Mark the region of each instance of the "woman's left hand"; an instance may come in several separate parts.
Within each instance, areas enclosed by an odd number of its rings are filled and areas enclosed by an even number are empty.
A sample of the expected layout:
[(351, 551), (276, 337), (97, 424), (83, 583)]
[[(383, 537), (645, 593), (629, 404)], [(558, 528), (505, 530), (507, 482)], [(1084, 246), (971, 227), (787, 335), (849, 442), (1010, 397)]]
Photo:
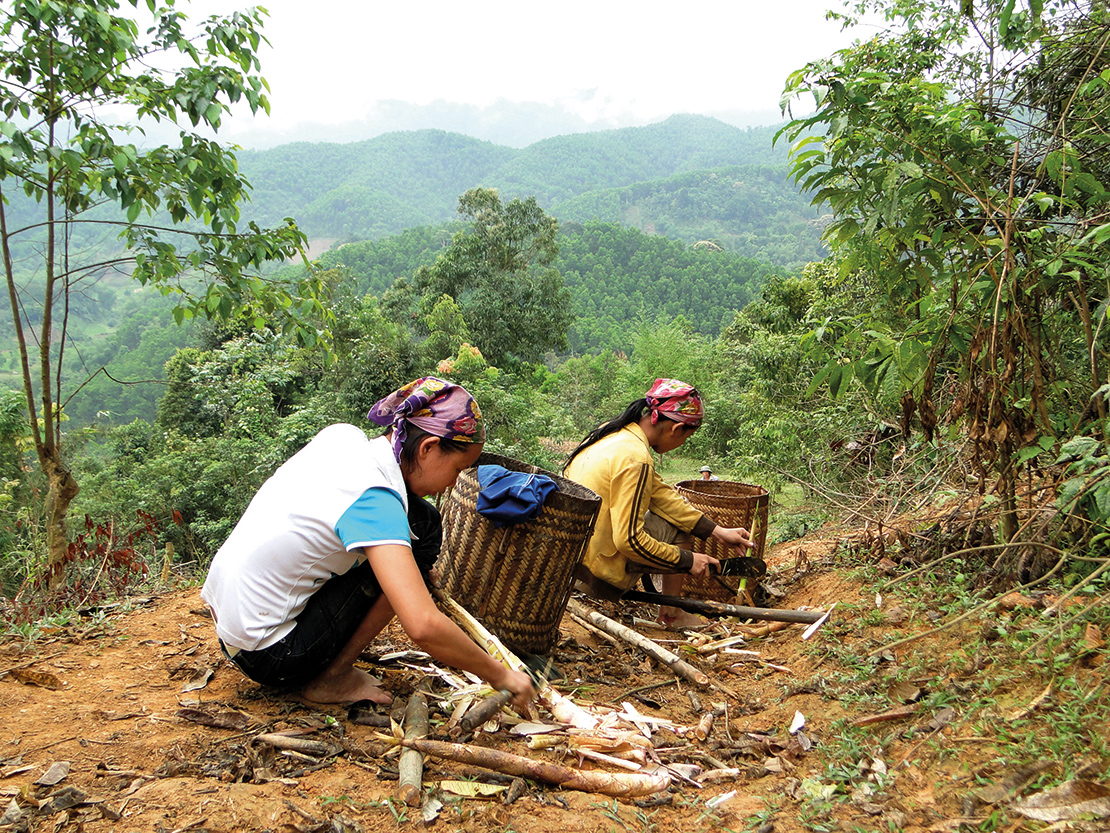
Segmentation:
[(745, 549), (749, 549), (754, 548), (755, 544), (751, 539), (749, 530), (741, 527), (729, 528), (718, 526), (712, 531), (712, 537), (730, 546)]

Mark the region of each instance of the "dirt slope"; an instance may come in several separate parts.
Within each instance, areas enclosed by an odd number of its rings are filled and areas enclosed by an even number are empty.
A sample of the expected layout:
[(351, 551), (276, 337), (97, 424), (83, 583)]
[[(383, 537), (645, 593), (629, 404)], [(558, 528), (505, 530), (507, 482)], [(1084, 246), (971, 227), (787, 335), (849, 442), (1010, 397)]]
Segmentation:
[[(957, 630), (869, 660), (865, 654), (883, 638), (926, 630), (932, 624), (894, 591), (877, 600), (867, 572), (843, 570), (833, 557), (836, 539), (784, 544), (771, 554), (770, 583), (784, 593), (778, 606), (824, 608), (836, 600), (838, 611), (810, 642), (801, 641), (802, 626), (795, 625), (740, 646), (759, 655), (696, 655), (693, 643), (667, 642), (729, 691), (695, 690), (630, 647), (614, 647), (565, 618), (556, 660), (568, 679), (560, 687), (580, 701), (620, 709), (622, 703), (689, 728), (717, 703), (728, 703), (705, 741), (680, 729), (655, 732), (652, 741), (665, 762), (698, 764), (703, 772), (725, 764), (738, 770), (699, 787), (682, 783), (650, 802), (530, 786), (514, 801), (446, 798), (433, 827), (464, 831), (818, 830), (948, 829), (964, 810), (972, 775), (992, 749), (971, 739), (971, 728), (933, 709), (874, 724), (854, 747), (829, 742), (833, 722), (905, 706), (906, 691), (885, 692), (885, 668), (911, 657), (922, 674), (911, 682), (926, 692), (958, 683), (952, 664), (964, 635)], [(0, 781), (12, 829), (108, 831), (372, 831), (424, 825), (420, 811), (395, 801), (395, 762), (370, 726), (352, 724), (345, 708), (311, 707), (261, 689), (222, 659), (195, 587), (162, 594), (82, 628), (0, 645)], [(250, 739), (260, 730), (315, 729), (309, 736), (345, 750), (336, 758), (281, 754)], [(394, 664), (374, 667), (401, 706), (423, 674)], [(818, 813), (814, 794), (829, 788), (829, 765), (842, 768), (850, 797)], [(554, 762), (556, 753), (530, 751), (519, 736), (502, 731), (481, 736), (479, 743)], [(430, 760), (425, 769), (427, 781), (476, 774), (472, 769)], [(644, 605), (598, 608), (628, 624), (653, 613)], [(374, 648), (377, 655), (411, 646), (396, 628)], [(232, 712), (250, 721), (224, 728), (196, 722)], [(61, 761), (69, 768), (56, 783), (35, 784)], [(637, 629), (662, 641), (677, 636), (640, 624)], [(721, 624), (710, 636), (741, 633), (739, 624)], [(1037, 692), (1031, 690), (1013, 692), (1015, 702), (1029, 702)], [(797, 712), (806, 718), (800, 734), (789, 733)], [(860, 663), (875, 670), (860, 677)]]

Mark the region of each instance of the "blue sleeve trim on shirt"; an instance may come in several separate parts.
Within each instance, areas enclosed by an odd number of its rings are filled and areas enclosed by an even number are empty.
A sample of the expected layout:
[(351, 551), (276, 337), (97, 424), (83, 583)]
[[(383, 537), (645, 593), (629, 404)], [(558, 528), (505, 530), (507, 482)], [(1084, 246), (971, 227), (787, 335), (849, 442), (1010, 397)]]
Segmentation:
[(360, 547), (384, 543), (400, 543), (411, 545), (408, 519), (401, 497), (395, 492), (387, 488), (375, 487), (367, 490), (347, 509), (336, 523), (334, 530), (348, 551)]

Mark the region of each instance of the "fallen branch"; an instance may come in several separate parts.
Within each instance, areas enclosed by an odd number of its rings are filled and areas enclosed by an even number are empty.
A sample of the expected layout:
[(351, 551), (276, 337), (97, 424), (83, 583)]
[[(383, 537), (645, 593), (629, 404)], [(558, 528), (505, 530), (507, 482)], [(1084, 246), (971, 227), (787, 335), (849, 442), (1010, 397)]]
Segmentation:
[(601, 614), (586, 607), (573, 598), (568, 601), (568, 608), (572, 613), (585, 619), (601, 629), (628, 642), (668, 667), (681, 677), (701, 687), (707, 687), (711, 683), (708, 676), (670, 651), (639, 633)]
[(389, 742), (433, 756), (566, 788), (618, 797), (635, 797), (662, 792), (670, 786), (671, 776), (666, 771), (608, 773), (596, 771), (582, 771), (488, 748), (426, 739), (390, 738)]
[(0, 670), (0, 678), (9, 674), (14, 671), (27, 668), (36, 664), (47, 661), (61, 655), (63, 651), (58, 651), (49, 655), (37, 658)]
[(596, 627), (581, 617), (573, 613), (568, 613), (569, 617), (586, 630), (596, 636), (610, 643), (615, 647), (621, 647), (621, 643), (618, 639)]
[(676, 683), (675, 679), (667, 679), (669, 680), (659, 681), (646, 685), (637, 687), (615, 696), (611, 699), (614, 701), (619, 701), (631, 696), (633, 697), (640, 693)]
[(691, 612), (717, 617), (730, 617), (792, 623), (811, 624), (821, 618), (823, 612), (817, 611), (785, 610), (734, 605), (711, 601), (696, 600), (662, 594), (632, 590), (628, 590), (622, 595), (623, 599), (648, 602), (675, 607)]
[(852, 721), (850, 725), (854, 727), (859, 727), (871, 725), (878, 723), (903, 719), (913, 716), (919, 708), (919, 704), (913, 704), (906, 707), (889, 711), (882, 713), (865, 716)]
[(342, 750), (334, 744), (305, 738), (285, 735), (277, 733), (264, 733), (255, 736), (253, 740), (265, 743), (278, 749), (290, 751), (317, 757), (329, 757), (339, 754)]

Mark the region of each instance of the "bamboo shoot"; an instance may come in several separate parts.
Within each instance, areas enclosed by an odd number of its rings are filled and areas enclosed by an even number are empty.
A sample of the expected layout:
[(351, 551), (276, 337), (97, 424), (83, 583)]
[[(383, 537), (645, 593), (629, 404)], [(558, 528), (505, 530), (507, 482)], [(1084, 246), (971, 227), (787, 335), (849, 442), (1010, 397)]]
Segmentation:
[[(423, 757), (420, 752), (410, 748), (406, 748), (402, 750), (398, 765), (398, 784), (397, 797), (409, 806), (416, 806), (420, 803), (423, 774)], [(428, 708), (426, 699), (422, 693), (417, 691), (410, 696), (405, 710), (404, 729), (405, 739), (416, 739), (426, 737), (428, 730)]]
[(617, 797), (637, 797), (664, 791), (671, 785), (671, 775), (665, 771), (608, 773), (597, 771), (583, 771), (482, 747), (427, 739), (398, 738), (391, 741), (409, 749), (414, 749), (424, 754), (567, 788)]

